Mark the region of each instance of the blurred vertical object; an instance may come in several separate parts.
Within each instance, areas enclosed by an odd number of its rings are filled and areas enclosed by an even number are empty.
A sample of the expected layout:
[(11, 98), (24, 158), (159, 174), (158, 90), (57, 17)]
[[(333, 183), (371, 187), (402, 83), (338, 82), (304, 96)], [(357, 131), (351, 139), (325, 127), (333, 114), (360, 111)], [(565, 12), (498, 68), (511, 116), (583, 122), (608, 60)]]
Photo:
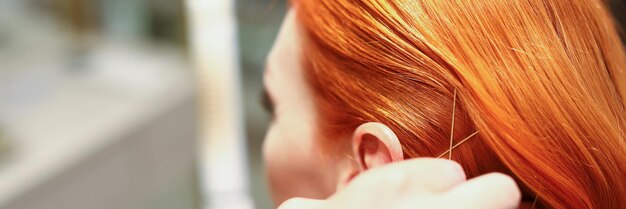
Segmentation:
[(203, 166), (202, 174), (206, 208), (217, 209), (254, 209), (249, 193), (247, 177), (247, 167), (243, 129), (243, 122), (240, 85), (240, 74), (237, 56), (236, 31), (236, 23), (234, 13), (234, 1), (228, 0), (223, 1), (207, 0), (187, 0), (186, 4), (189, 23), (191, 55), (198, 73), (201, 96), (201, 140), (203, 144), (201, 147)]

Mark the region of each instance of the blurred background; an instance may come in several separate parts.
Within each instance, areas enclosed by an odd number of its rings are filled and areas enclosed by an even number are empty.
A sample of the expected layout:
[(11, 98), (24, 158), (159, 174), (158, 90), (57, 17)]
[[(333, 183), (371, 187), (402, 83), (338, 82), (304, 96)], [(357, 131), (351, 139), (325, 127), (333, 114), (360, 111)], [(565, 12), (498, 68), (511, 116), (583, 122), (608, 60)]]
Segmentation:
[[(286, 0), (0, 0), (0, 209), (116, 209), (201, 208), (272, 209), (263, 169), (261, 146), (269, 118), (259, 105), (265, 57), (272, 44), (286, 10)], [(624, 0), (612, 0), (613, 11), (622, 23), (626, 22)]]
[(283, 0), (11, 0), (0, 0), (0, 209), (158, 208), (272, 208), (263, 172), (260, 149), (268, 118), (258, 104), (265, 55), (270, 48), (286, 8)]

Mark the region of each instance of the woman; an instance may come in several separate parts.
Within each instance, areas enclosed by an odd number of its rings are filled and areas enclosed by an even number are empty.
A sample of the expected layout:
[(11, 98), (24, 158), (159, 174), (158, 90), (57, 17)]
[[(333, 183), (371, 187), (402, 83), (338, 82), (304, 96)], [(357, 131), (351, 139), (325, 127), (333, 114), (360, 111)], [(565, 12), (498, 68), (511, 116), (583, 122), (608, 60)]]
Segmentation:
[(367, 170), (381, 165), (419, 157), (442, 157), (451, 159), (461, 164), (468, 179), (493, 171), (514, 177), (522, 192), (523, 208), (626, 208), (626, 114), (624, 102), (626, 95), (626, 56), (612, 19), (602, 0), (462, 0), (411, 0), (403, 1), (381, 0), (358, 1), (328, 0), (302, 0), (296, 2), (268, 59), (268, 67), (264, 77), (274, 116), (264, 147), (266, 162), (274, 199), (278, 203), (292, 197), (325, 198), (340, 190), (355, 177)]

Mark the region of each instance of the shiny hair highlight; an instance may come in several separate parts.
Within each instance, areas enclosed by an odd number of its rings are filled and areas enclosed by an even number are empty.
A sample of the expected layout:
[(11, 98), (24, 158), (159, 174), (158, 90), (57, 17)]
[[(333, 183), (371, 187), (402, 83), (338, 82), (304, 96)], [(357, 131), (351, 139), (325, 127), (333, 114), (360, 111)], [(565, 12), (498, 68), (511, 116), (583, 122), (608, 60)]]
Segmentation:
[[(626, 56), (614, 22), (604, 1), (598, 0), (299, 0), (296, 5), (305, 36), (303, 46), (305, 73), (314, 93), (318, 110), (320, 130), (328, 144), (335, 144), (362, 123), (373, 121), (381, 122), (393, 129), (401, 141), (407, 157), (435, 157), (449, 149), (451, 131), (455, 143), (477, 131), (476, 136), (454, 150), (452, 158), (463, 165), (469, 177), (496, 171), (511, 175), (519, 182), (526, 201), (537, 201), (536, 208), (626, 208), (626, 109)], [(456, 90), (455, 129), (451, 130), (453, 100)]]

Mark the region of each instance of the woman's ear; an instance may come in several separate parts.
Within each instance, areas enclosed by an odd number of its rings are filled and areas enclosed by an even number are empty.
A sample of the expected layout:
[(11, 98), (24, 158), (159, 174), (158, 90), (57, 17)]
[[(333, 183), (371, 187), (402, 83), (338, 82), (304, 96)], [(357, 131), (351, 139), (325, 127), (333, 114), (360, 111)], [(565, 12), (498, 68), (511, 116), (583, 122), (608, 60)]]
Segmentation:
[(354, 130), (351, 140), (351, 153), (349, 157), (350, 161), (348, 164), (340, 169), (339, 182), (336, 189), (340, 190), (348, 184), (354, 177), (367, 170), (375, 167), (390, 163), (404, 160), (404, 156), (400, 142), (396, 134), (388, 127), (382, 123), (372, 122), (362, 124)]
[(368, 122), (357, 127), (353, 133), (351, 140), (351, 152), (348, 157), (351, 161), (342, 167), (339, 178), (338, 190), (339, 190), (346, 186), (354, 177), (367, 170), (375, 167), (390, 163), (404, 160), (403, 151), (400, 142), (394, 132), (387, 126), (381, 123), (375, 122)]
[(352, 144), (352, 156), (356, 161), (359, 171), (362, 172), (368, 169), (394, 162), (404, 160), (403, 151), (400, 142), (394, 132), (387, 126), (381, 123), (375, 122), (361, 124), (354, 132), (351, 140)]

